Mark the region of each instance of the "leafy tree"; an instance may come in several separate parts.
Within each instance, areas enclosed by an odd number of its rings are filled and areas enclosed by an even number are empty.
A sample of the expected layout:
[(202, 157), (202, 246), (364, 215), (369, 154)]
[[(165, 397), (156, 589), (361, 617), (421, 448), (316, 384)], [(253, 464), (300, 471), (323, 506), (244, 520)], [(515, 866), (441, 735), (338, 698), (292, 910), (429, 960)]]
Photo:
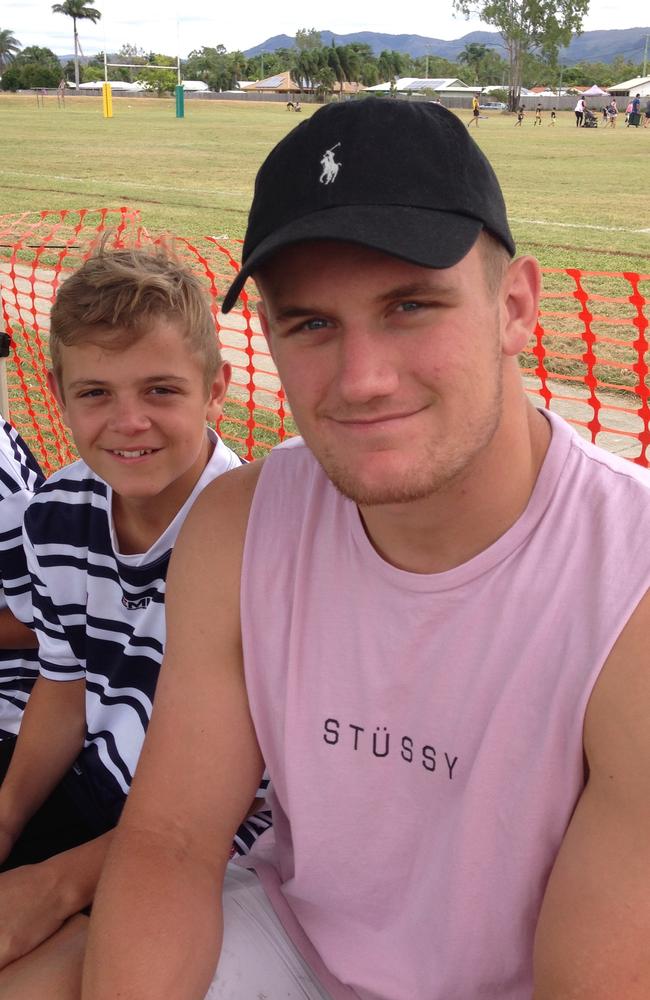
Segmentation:
[(327, 65), (321, 68), (319, 78), (315, 85), (315, 91), (319, 96), (323, 96), (333, 91), (337, 82), (337, 78), (333, 70)]
[(47, 65), (60, 71), (60, 61), (54, 52), (47, 47), (31, 46), (22, 49), (14, 59), (13, 66), (22, 66), (34, 63), (41, 65)]
[(432, 56), (420, 56), (413, 60), (413, 75), (419, 77), (432, 79), (441, 78), (459, 78), (463, 75), (460, 67), (456, 64), (442, 57)]
[(280, 48), (273, 52), (263, 53), (246, 61), (243, 78), (258, 80), (267, 78), (287, 70), (296, 70), (298, 58), (298, 51), (294, 48), (290, 49)]
[(21, 48), (21, 44), (9, 29), (0, 29), (0, 75), (13, 59)]
[(14, 92), (22, 88), (21, 78), (21, 72), (12, 65), (4, 71), (0, 80), (0, 90), (2, 90)]
[(478, 43), (467, 43), (458, 56), (458, 62), (467, 67), (472, 75), (471, 82), (475, 84), (479, 82), (482, 62), (489, 50), (486, 45)]
[(146, 89), (154, 91), (159, 98), (166, 93), (172, 93), (177, 85), (177, 78), (176, 61), (173, 57), (151, 52), (148, 58), (148, 62), (164, 66), (170, 66), (169, 70), (160, 68), (152, 69), (146, 67), (138, 71), (138, 78), (144, 85)]
[(64, 0), (51, 6), (54, 13), (61, 13), (71, 18), (73, 22), (74, 50), (75, 83), (78, 88), (80, 80), (79, 67), (79, 43), (77, 27), (77, 21), (87, 19), (95, 23), (101, 18), (101, 11), (87, 5), (86, 0)]
[(56, 87), (61, 79), (61, 68), (58, 58), (50, 49), (36, 46), (31, 46), (21, 50), (15, 57), (11, 65), (3, 74), (0, 86), (6, 90), (13, 90), (46, 87)]
[(322, 48), (322, 42), (320, 32), (313, 28), (308, 29), (298, 29), (295, 36), (295, 44), (298, 51), (310, 50), (311, 49)]
[(184, 66), (184, 75), (189, 79), (196, 79), (205, 82), (211, 90), (219, 91), (233, 89), (237, 81), (245, 76), (248, 64), (244, 54), (238, 51), (229, 54), (223, 45), (219, 45), (215, 47), (205, 47), (191, 52)]
[(498, 84), (503, 84), (508, 78), (508, 64), (493, 48), (488, 48), (486, 53), (481, 61), (479, 73), (479, 80), (483, 86)]
[[(343, 67), (340, 55), (341, 50), (337, 49), (333, 42), (326, 55), (326, 64), (332, 75), (333, 80), (338, 84), (339, 98), (342, 93), (343, 83), (347, 80), (347, 76)], [(323, 69), (319, 73), (319, 81), (322, 82), (323, 78)], [(326, 74), (325, 80), (331, 79), (330, 74)]]
[(519, 104), (522, 84), (524, 54), (534, 52), (541, 53), (549, 63), (556, 61), (559, 49), (570, 42), (572, 34), (581, 32), (583, 19), (589, 7), (589, 0), (453, 0), (454, 8), (466, 16), (477, 16), (483, 21), (498, 28), (504, 40), (509, 62), (509, 106), (512, 111)]
[(636, 77), (641, 75), (642, 70), (632, 62), (628, 60), (620, 54), (615, 56), (610, 65), (611, 85)]
[[(295, 67), (295, 77), (301, 88), (315, 89), (321, 78), (322, 71), (326, 69), (331, 70), (333, 79), (337, 79), (336, 75), (329, 65), (327, 49), (321, 48), (304, 49), (298, 52)], [(329, 74), (325, 75), (329, 80)]]
[(403, 54), (393, 51), (383, 50), (380, 54), (377, 61), (378, 71), (380, 78), (384, 81), (393, 81), (397, 78), (403, 75), (405, 60)]
[(80, 67), (81, 76), (84, 83), (104, 81), (104, 71), (103, 66), (89, 65)]

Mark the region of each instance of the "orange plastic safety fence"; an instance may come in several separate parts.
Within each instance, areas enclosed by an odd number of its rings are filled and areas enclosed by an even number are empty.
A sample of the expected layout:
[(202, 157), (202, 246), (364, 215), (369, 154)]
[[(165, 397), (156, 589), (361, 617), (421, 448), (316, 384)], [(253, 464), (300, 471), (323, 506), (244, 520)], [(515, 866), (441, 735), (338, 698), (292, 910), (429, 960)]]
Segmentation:
[(575, 268), (559, 269), (544, 268), (544, 286), (532, 349), (521, 358), (528, 390), (537, 395), (544, 405), (566, 417), (587, 437), (608, 450), (617, 452), (644, 466), (650, 465), (650, 365), (648, 328), (650, 321), (650, 274), (583, 271)]
[[(233, 377), (219, 432), (239, 453), (249, 458), (258, 456), (295, 431), (286, 399), (253, 309), (253, 300), (243, 293), (238, 308), (224, 317), (218, 306), (238, 267), (242, 243), (208, 236), (191, 241), (178, 237), (150, 235), (142, 225), (138, 211), (122, 207), (29, 213), (0, 217), (0, 290), (2, 327), (11, 337), (11, 352), (7, 368), (11, 416), (48, 473), (74, 458), (74, 448), (47, 385), (49, 312), (59, 284), (103, 241), (109, 247), (153, 245), (173, 242), (176, 251), (204, 280), (211, 297), (215, 326), (225, 359), (232, 365)], [(545, 268), (543, 293), (533, 342), (521, 360), (526, 387), (539, 404), (563, 414), (586, 437), (643, 465), (650, 464), (650, 438), (649, 275)]]

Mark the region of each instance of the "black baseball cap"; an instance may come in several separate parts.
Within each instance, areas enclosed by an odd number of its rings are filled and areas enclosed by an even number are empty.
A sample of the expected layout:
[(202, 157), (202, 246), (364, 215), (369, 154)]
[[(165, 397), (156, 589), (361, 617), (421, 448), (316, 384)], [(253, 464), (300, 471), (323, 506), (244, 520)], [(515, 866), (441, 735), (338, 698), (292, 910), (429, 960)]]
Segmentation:
[(388, 99), (368, 98), (326, 105), (290, 132), (270, 153), (258, 171), (242, 256), (242, 267), (224, 298), (222, 312), (232, 309), (247, 278), (269, 257), (285, 246), (311, 240), (343, 241), (362, 245), (429, 268), (450, 268), (467, 254), (484, 228), (514, 256), (515, 244), (509, 228), (503, 195), (492, 167), (460, 119), (439, 104)]

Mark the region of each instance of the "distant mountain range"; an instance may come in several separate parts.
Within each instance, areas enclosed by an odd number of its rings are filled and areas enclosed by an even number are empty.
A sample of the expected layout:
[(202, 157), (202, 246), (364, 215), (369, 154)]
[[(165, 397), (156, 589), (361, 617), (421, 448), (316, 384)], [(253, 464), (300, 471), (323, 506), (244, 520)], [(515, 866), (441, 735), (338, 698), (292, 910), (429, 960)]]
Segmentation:
[[(377, 56), (382, 50), (392, 50), (414, 56), (439, 56), (454, 62), (467, 44), (480, 43), (502, 52), (502, 40), (499, 32), (483, 31), (474, 31), (452, 41), (407, 34), (393, 35), (367, 31), (348, 34), (335, 34), (328, 30), (321, 30), (320, 35), (324, 45), (330, 45), (333, 39), (338, 46), (356, 42), (368, 44)], [(591, 31), (585, 31), (581, 36), (574, 36), (568, 46), (560, 50), (559, 61), (568, 66), (582, 61), (611, 63), (618, 54), (635, 63), (642, 63), (646, 36), (650, 31), (650, 27)], [(275, 36), (244, 52), (248, 58), (282, 48), (293, 48), (295, 44), (293, 37), (284, 34)]]

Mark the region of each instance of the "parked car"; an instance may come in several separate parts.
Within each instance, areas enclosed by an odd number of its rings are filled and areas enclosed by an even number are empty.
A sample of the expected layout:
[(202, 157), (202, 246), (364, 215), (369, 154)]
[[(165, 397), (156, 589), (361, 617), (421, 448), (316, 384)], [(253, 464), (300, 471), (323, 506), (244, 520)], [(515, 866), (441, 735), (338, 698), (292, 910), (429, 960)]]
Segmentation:
[(503, 102), (483, 102), (485, 103), (480, 103), (479, 108), (482, 110), (504, 110), (507, 108), (507, 104)]

